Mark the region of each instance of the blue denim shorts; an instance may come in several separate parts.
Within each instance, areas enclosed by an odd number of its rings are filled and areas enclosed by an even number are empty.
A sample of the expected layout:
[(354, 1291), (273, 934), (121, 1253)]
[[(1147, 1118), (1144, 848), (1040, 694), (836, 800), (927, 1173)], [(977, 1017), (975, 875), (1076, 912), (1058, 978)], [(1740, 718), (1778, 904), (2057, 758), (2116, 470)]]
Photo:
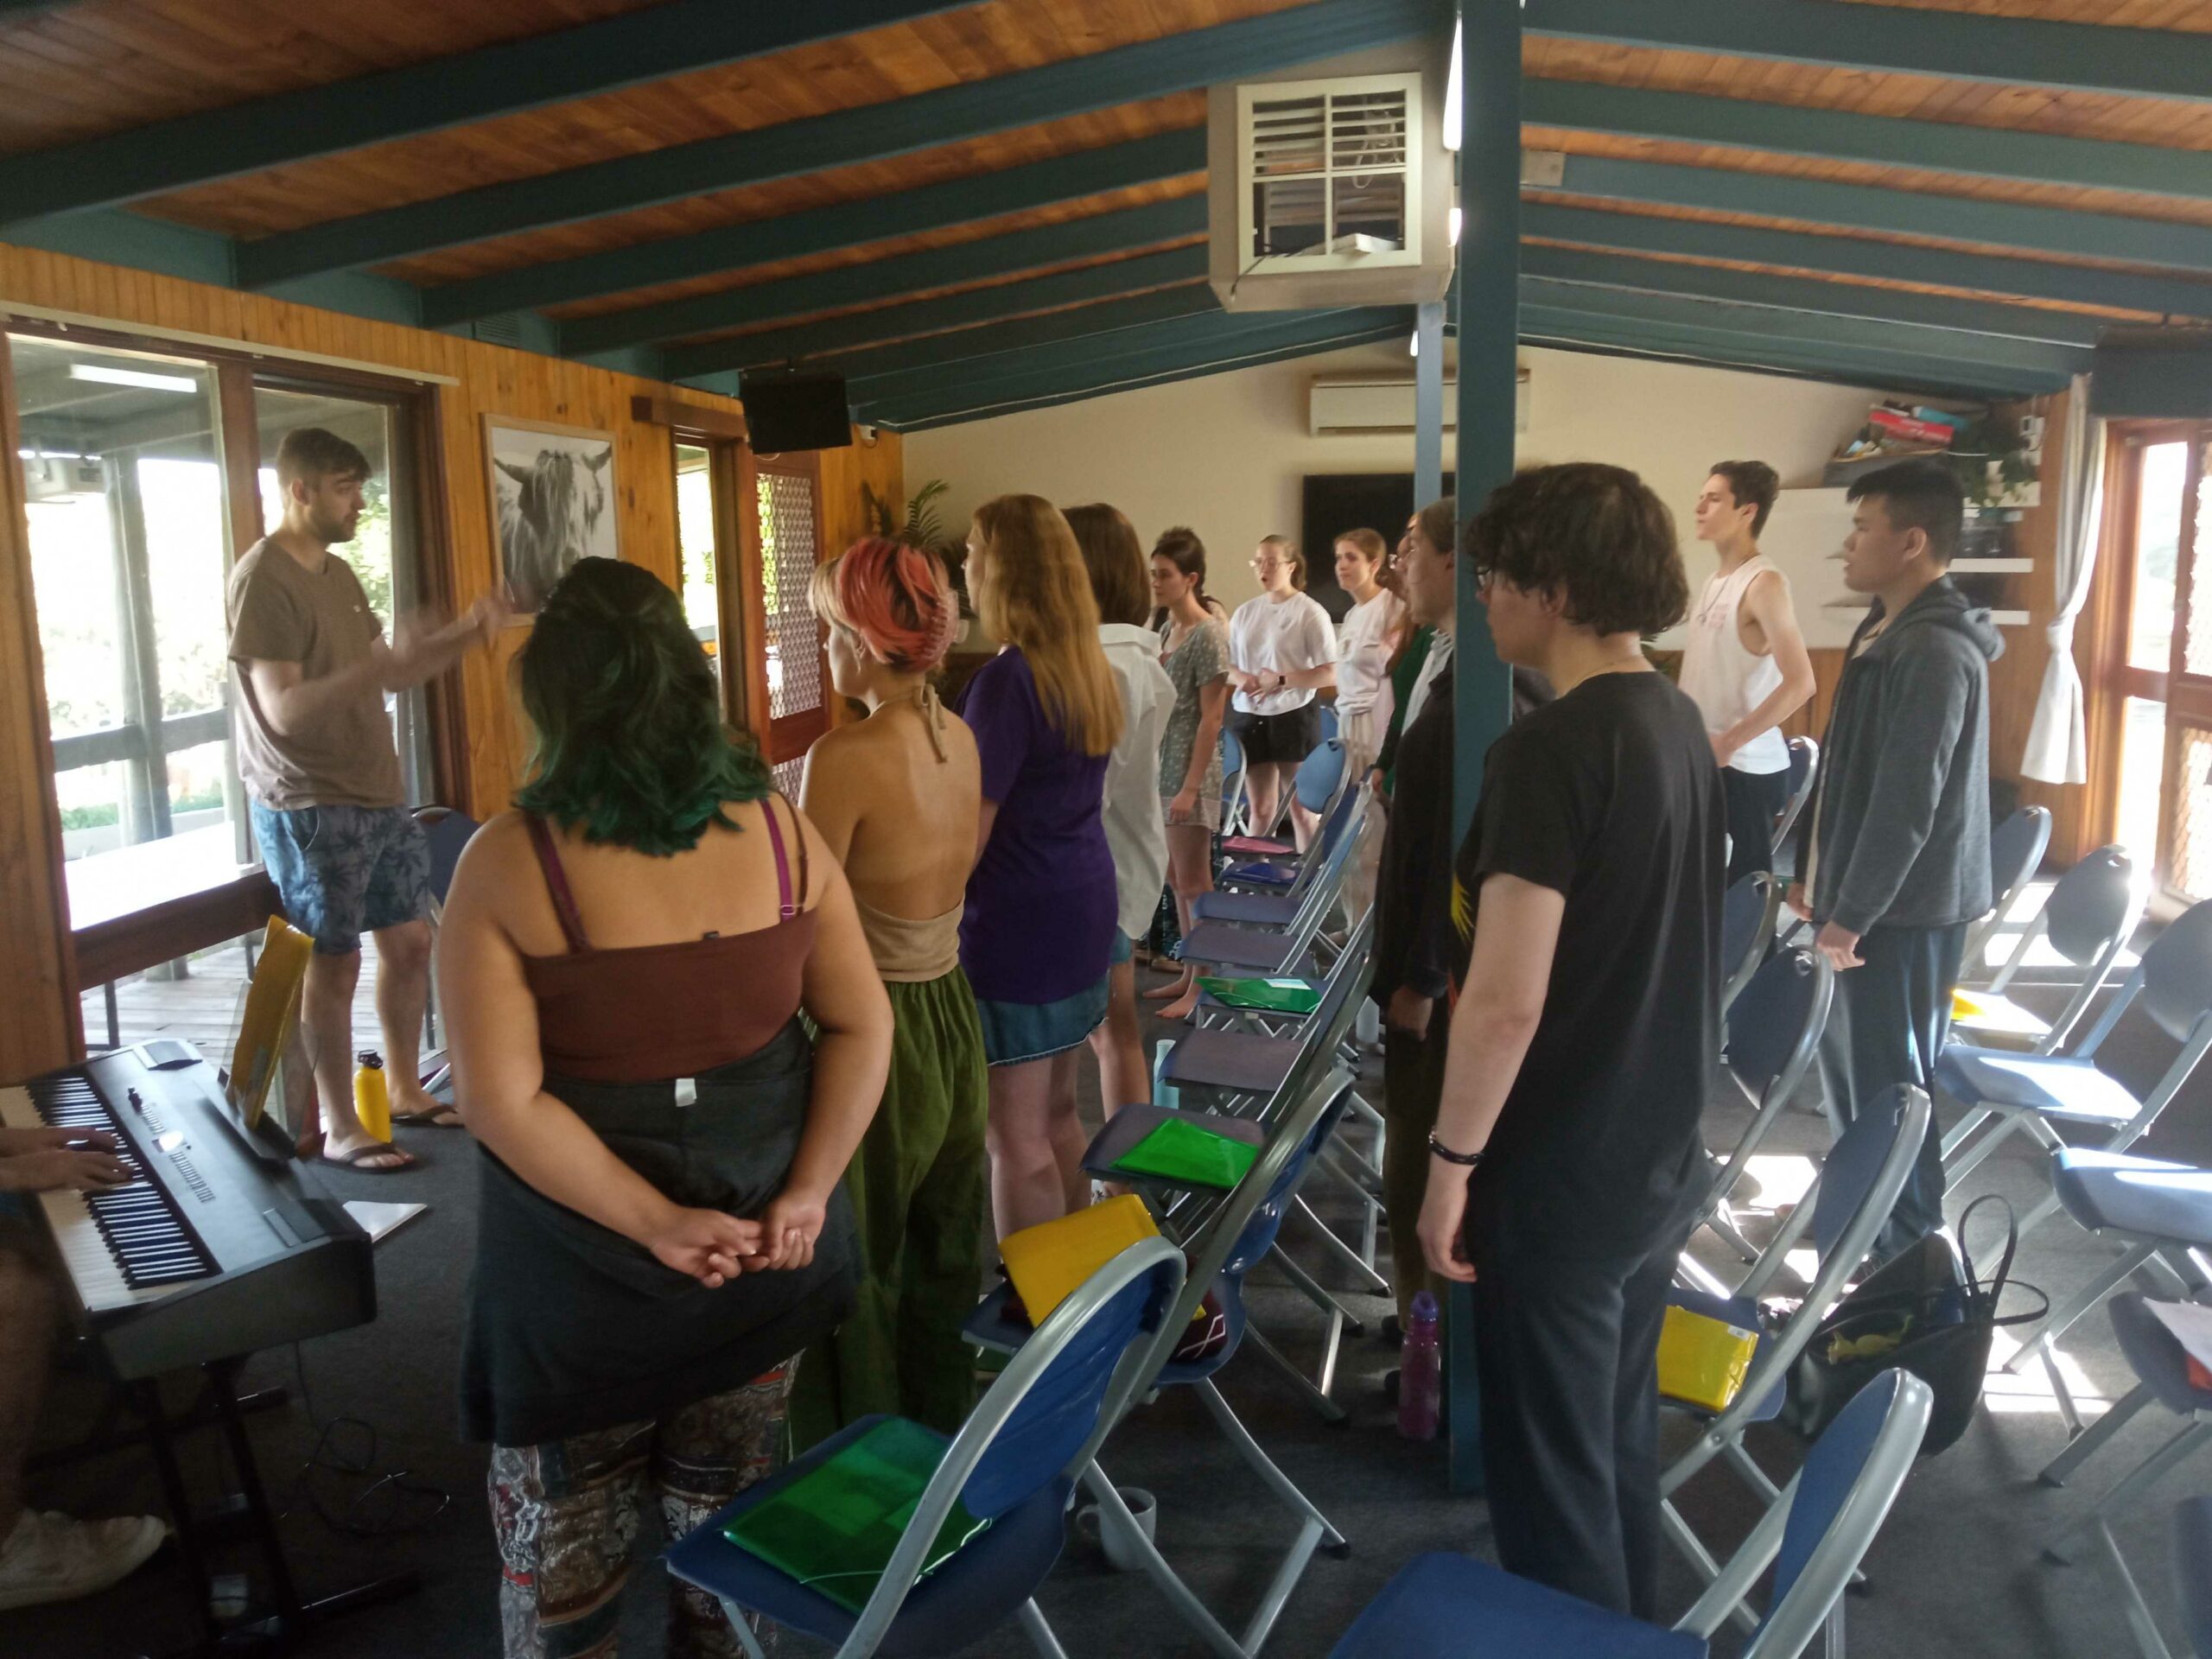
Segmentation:
[(1105, 1019), (1109, 997), (1109, 978), (1104, 976), (1074, 995), (1052, 1002), (1036, 1005), (977, 999), (987, 1062), (992, 1066), (1013, 1065), (1052, 1056), (1081, 1045)]
[(276, 810), (254, 801), (251, 811), (257, 843), (290, 925), (313, 936), (317, 954), (346, 955), (359, 951), (363, 934), (428, 917), (430, 858), (424, 832), (408, 809), (327, 805)]

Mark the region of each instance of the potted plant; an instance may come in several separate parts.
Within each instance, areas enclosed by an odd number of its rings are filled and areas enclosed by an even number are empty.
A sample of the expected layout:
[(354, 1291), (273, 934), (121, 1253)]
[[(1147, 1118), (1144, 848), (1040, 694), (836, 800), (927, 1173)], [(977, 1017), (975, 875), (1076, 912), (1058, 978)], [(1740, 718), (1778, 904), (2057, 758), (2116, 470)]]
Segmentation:
[(903, 519), (893, 520), (893, 502), (862, 482), (865, 516), (873, 533), (934, 553), (945, 566), (957, 598), (963, 623), (976, 616), (964, 582), (965, 540), (945, 527), (938, 505), (950, 487), (944, 480), (929, 480), (906, 502)]

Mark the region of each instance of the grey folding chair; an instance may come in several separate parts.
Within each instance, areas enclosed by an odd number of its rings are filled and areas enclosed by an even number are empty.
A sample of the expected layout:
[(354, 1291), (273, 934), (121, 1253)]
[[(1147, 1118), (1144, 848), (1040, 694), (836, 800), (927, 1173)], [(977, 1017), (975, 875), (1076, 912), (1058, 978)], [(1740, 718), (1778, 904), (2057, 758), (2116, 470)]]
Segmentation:
[[(1967, 1044), (2047, 1054), (2057, 1052), (2107, 982), (2140, 922), (2148, 891), (2135, 880), (2133, 860), (2116, 843), (2092, 852), (2058, 879), (1990, 984), (1972, 988), (1958, 999), (1953, 1023), (1955, 1039)], [(2075, 991), (2056, 1017), (2045, 1022), (2005, 994), (2037, 941), (2044, 941), (2082, 974)], [(1978, 1116), (1956, 1126), (1944, 1144), (1947, 1157), (1986, 1118)]]
[(1721, 957), (1725, 975), (1719, 1004), (1726, 1014), (1766, 957), (1773, 941), (1783, 889), (1777, 879), (1768, 873), (1754, 871), (1745, 875), (1728, 887), (1724, 895), (1721, 936)]
[(2212, 1494), (2186, 1499), (2177, 1510), (2175, 1516), (2175, 1571), (2178, 1596), (2196, 1659), (2212, 1659)]
[(2018, 809), (1992, 828), (1991, 861), (1993, 902), (1991, 910), (1969, 930), (1961, 957), (1963, 978), (1970, 982), (1981, 976), (1984, 947), (2008, 913), (2015, 899), (2038, 870), (2052, 830), (2050, 810), (2038, 805)]
[(1577, 1659), (1704, 1659), (1709, 1638), (1772, 1562), (1776, 1573), (1768, 1611), (1743, 1651), (1743, 1659), (1796, 1659), (1825, 1629), (1828, 1659), (1843, 1659), (1843, 1593), (1909, 1474), (1932, 1410), (1932, 1391), (1918, 1377), (1891, 1369), (1864, 1388), (1812, 1447), (1803, 1466), (1702, 1598), (1667, 1631), (1465, 1558), (1434, 1553), (1420, 1557), (1390, 1582), (1334, 1649), (1330, 1659), (1441, 1659), (1447, 1655), (1575, 1656)]
[[(1953, 1043), (1944, 1049), (1934, 1071), (1936, 1084), (1971, 1112), (2005, 1119), (1946, 1166), (1952, 1184), (1983, 1160), (2003, 1136), (2024, 1128), (2054, 1152), (2066, 1144), (2054, 1125), (2063, 1123), (2107, 1133), (2101, 1150), (2124, 1152), (2148, 1132), (2212, 1046), (2212, 901), (2204, 901), (2185, 911), (2145, 950), (2136, 969), (2079, 1046), (2069, 1056), (2024, 1054)], [(2139, 1003), (2155, 1026), (2180, 1046), (2166, 1072), (2141, 1099), (2094, 1064), (2099, 1050), (2128, 1010)], [(2018, 1225), (2022, 1237), (2060, 1207), (2055, 1191), (2030, 1209)]]
[(2142, 1296), (2132, 1293), (2115, 1299), (2109, 1306), (2113, 1331), (2123, 1355), (2140, 1381), (2138, 1389), (2112, 1408), (2111, 1417), (2125, 1409), (2129, 1417), (2153, 1399), (2183, 1419), (2182, 1427), (2123, 1478), (2077, 1520), (2045, 1546), (2045, 1555), (2062, 1564), (2069, 1562), (2084, 1535), (2097, 1547), (2116, 1581), (2130, 1629), (2145, 1659), (2170, 1659), (2170, 1653), (2113, 1533), (2110, 1521), (2182, 1464), (2212, 1443), (2212, 1389), (2197, 1389), (2189, 1380), (2184, 1353), (2177, 1339), (2158, 1321)]
[[(1662, 1475), (1662, 1522), (1669, 1536), (1709, 1582), (1719, 1575), (1719, 1566), (1671, 1501), (1683, 1484), (1711, 1462), (1721, 1461), (1771, 1505), (1780, 1494), (1742, 1445), (1750, 1425), (1775, 1419), (1783, 1407), (1788, 1372), (1862, 1266), (1893, 1208), (1926, 1135), (1930, 1103), (1923, 1090), (1900, 1084), (1886, 1091), (1836, 1141), (1815, 1184), (1732, 1296), (1724, 1299), (1676, 1287), (1670, 1299), (1677, 1306), (1759, 1334), (1746, 1377), (1726, 1408), (1718, 1412), (1662, 1396), (1662, 1405), (1699, 1420), (1699, 1435)], [(1809, 1226), (1820, 1263), (1809, 1290), (1778, 1330), (1764, 1330), (1759, 1306), (1787, 1264), (1787, 1256)], [(1752, 1627), (1748, 1608), (1738, 1608), (1745, 1629)]]
[[(1817, 953), (1800, 949), (1777, 953), (1762, 966), (1727, 1013), (1724, 1071), (1754, 1108), (1752, 1117), (1717, 1173), (1696, 1224), (1712, 1228), (1747, 1264), (1757, 1262), (1758, 1255), (1738, 1231), (1728, 1200), (1751, 1159), (1814, 1063), (1833, 995), (1834, 971)], [(1703, 1287), (1726, 1294), (1723, 1287), (1709, 1283)]]
[(1809, 737), (1796, 737), (1787, 742), (1789, 788), (1784, 807), (1777, 816), (1774, 830), (1774, 844), (1778, 849), (1783, 846), (1812, 793), (1818, 779), (1820, 754), (1819, 742)]
[(1344, 877), (1367, 842), (1382, 833), (1381, 815), (1366, 813), (1357, 802), (1351, 810), (1351, 827), (1329, 849), (1313, 887), (1293, 923), (1284, 927), (1249, 926), (1217, 920), (1197, 923), (1183, 939), (1182, 960), (1266, 976), (1299, 976), (1314, 946), (1323, 924), (1342, 891)]

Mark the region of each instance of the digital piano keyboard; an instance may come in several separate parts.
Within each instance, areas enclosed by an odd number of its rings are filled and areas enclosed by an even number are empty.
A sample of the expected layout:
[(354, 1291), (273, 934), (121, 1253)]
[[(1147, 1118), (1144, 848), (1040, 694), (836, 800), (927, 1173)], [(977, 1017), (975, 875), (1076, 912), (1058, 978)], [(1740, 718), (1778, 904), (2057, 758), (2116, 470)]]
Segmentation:
[(224, 1099), (215, 1071), (183, 1044), (164, 1045), (172, 1058), (156, 1070), (145, 1050), (124, 1049), (0, 1090), (0, 1122), (12, 1128), (53, 1127), (112, 1134), (132, 1178), (125, 1185), (97, 1192), (48, 1192), (36, 1198), (66, 1270), (78, 1320), (117, 1377), (128, 1382), (228, 1358), (371, 1321), (377, 1309), (369, 1239), (340, 1205), (311, 1186), (279, 1135), (264, 1141), (244, 1127)]

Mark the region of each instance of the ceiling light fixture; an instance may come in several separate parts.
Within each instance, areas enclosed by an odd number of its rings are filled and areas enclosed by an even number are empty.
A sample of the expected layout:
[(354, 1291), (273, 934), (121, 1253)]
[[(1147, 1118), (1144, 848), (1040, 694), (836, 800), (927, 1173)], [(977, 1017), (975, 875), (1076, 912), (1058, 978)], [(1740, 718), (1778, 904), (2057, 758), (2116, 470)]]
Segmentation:
[(188, 376), (164, 374), (94, 364), (72, 363), (69, 372), (72, 380), (168, 392), (191, 393), (199, 390), (199, 382)]

